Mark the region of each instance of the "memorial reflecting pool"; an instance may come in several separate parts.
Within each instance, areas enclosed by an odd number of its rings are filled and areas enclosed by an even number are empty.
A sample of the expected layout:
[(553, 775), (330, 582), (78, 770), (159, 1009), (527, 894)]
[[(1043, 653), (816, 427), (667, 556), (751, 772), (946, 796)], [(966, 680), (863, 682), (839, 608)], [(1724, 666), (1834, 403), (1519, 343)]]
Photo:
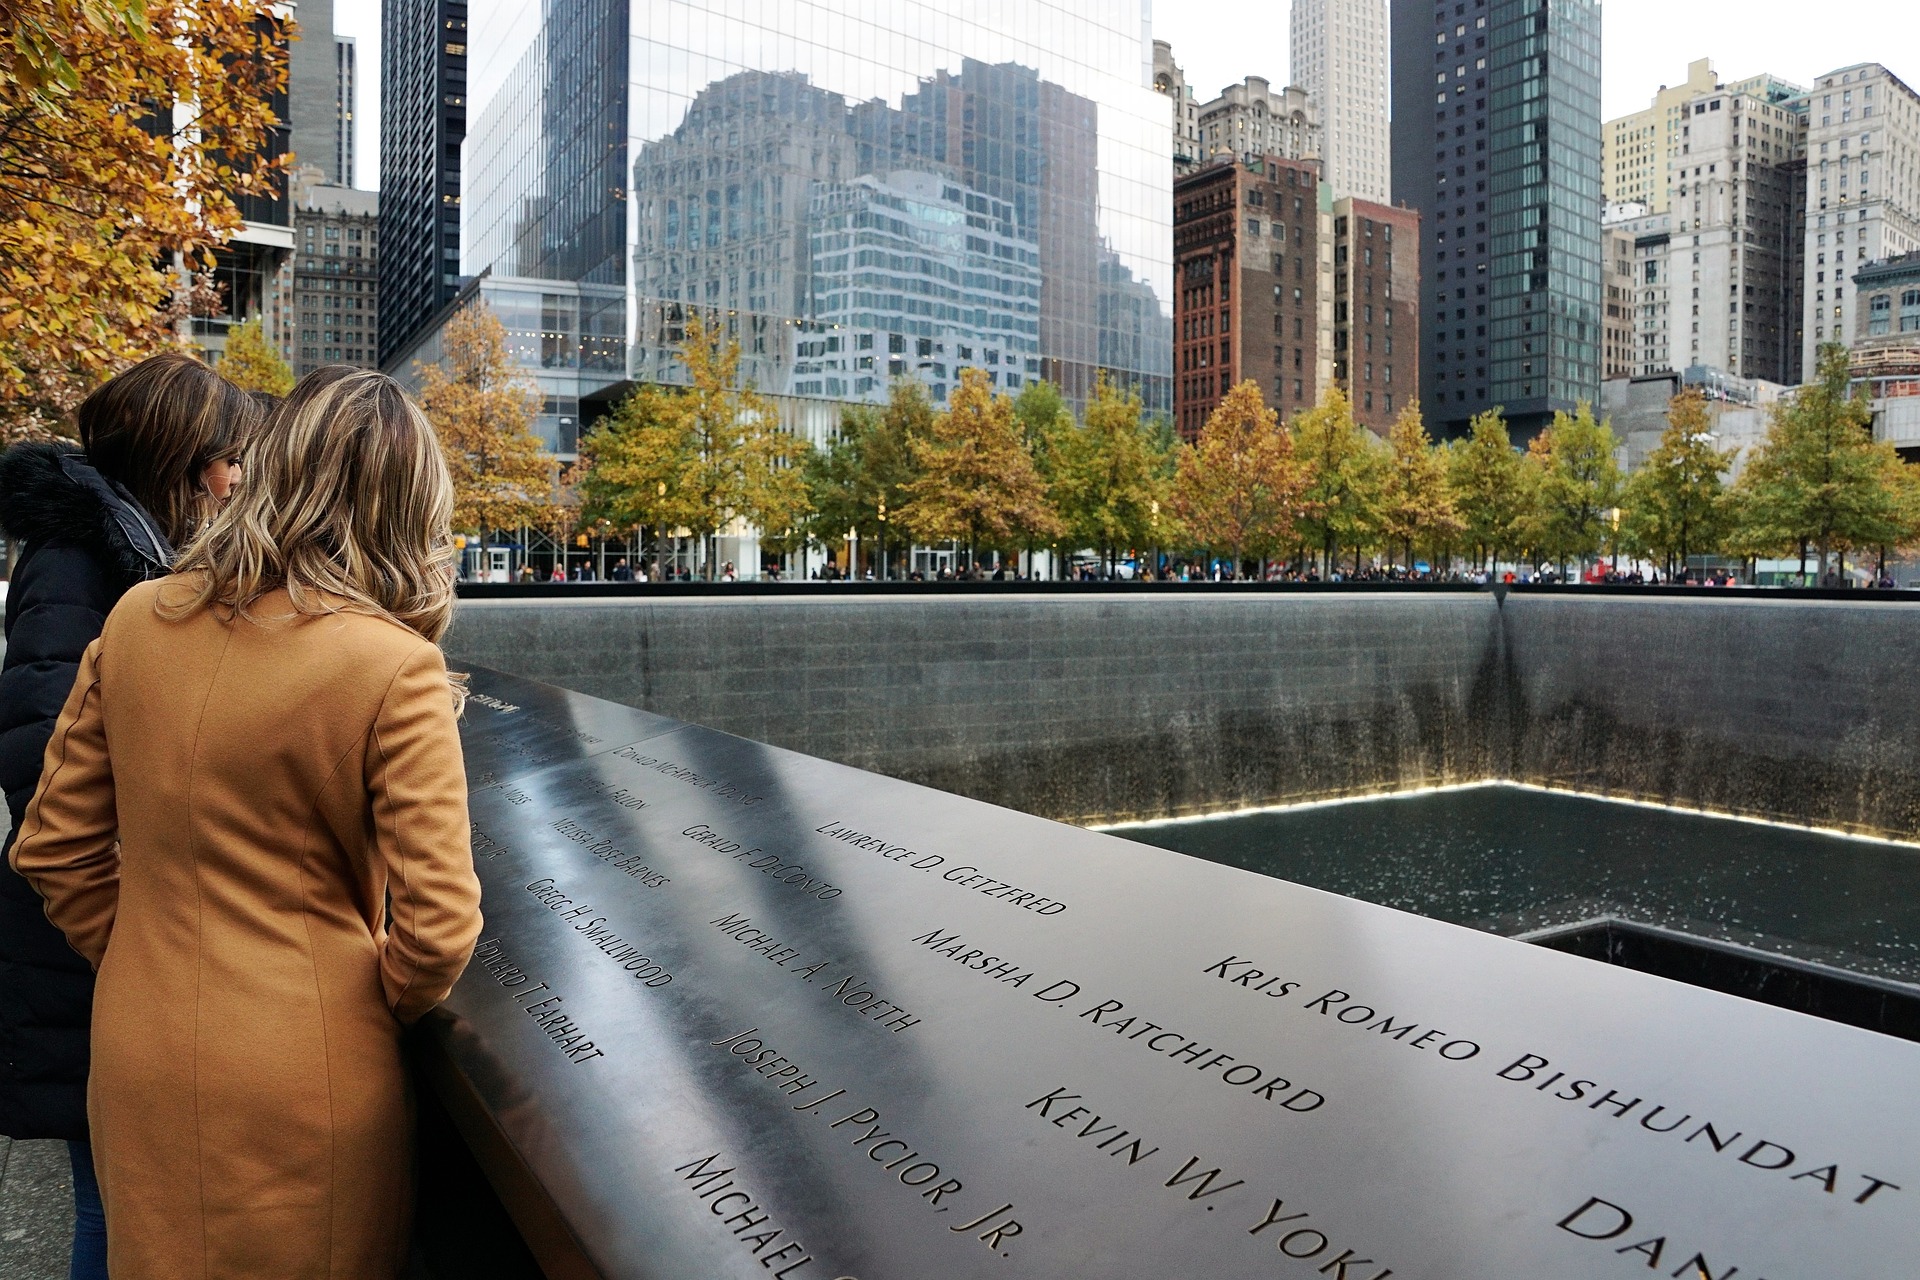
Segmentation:
[(1676, 929), (1898, 981), (1920, 982), (1920, 848), (1515, 786), (1489, 785), (1114, 829), (1114, 834), (1214, 861), (1435, 918), (1511, 936), (1605, 916)]

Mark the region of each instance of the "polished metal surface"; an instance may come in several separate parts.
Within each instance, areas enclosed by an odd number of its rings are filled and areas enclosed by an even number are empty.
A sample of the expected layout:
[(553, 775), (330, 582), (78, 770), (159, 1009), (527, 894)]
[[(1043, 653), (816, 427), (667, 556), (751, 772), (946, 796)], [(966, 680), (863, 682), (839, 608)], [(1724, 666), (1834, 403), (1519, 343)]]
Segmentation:
[(489, 923), (474, 964), (430, 1029), (450, 1074), (498, 1129), (496, 1181), (538, 1188), (574, 1255), (553, 1270), (643, 1278), (1282, 1277), (1601, 1280), (1647, 1274), (1718, 1280), (1905, 1280), (1920, 1253), (1920, 1047), (982, 804), (479, 670), (468, 717), (476, 846)]

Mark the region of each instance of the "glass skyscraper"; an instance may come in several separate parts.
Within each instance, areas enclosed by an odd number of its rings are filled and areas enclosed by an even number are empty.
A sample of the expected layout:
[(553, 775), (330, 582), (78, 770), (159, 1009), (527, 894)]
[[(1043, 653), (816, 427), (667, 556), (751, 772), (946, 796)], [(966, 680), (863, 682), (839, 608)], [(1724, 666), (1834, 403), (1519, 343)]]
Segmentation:
[(468, 0), (383, 0), (381, 172), (378, 359), (391, 371), (406, 374), (408, 353), (432, 319), (458, 292), (461, 194), (461, 145), (467, 123)]
[(1392, 156), (1395, 200), (1423, 210), (1422, 399), (1427, 421), (1439, 433), (1462, 434), (1475, 413), (1501, 406), (1517, 435), (1531, 434), (1558, 412), (1599, 400), (1604, 330), (1600, 89), (1600, 7), (1594, 0), (1393, 0), (1394, 103)]
[[(484, 290), (521, 289), (577, 298), (572, 344), (584, 352), (591, 308), (599, 371), (581, 370), (577, 394), (588, 402), (624, 379), (672, 382), (683, 376), (673, 353), (690, 313), (721, 321), (742, 344), (745, 370), (762, 392), (797, 401), (882, 400), (893, 377), (916, 377), (943, 400), (963, 368), (976, 367), (1009, 392), (1044, 377), (1081, 401), (1103, 371), (1161, 410), (1171, 406), (1171, 157), (1163, 100), (1152, 91), (1147, 0), (1082, 0), (1069, 10), (1041, 3), (986, 7), (959, 0), (475, 0), (475, 123), (467, 145), (465, 273), (489, 273)], [(620, 351), (607, 351), (609, 301), (619, 307)]]

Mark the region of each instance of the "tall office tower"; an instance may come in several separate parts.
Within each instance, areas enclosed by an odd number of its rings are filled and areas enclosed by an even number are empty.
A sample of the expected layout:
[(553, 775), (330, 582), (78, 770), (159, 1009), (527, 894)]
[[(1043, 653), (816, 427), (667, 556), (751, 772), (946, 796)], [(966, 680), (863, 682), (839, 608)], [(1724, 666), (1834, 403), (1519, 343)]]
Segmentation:
[(1385, 438), (1400, 410), (1416, 397), (1419, 365), (1420, 257), (1420, 214), (1416, 211), (1346, 196), (1333, 202), (1333, 347), (1334, 379), (1348, 395), (1356, 420)]
[(1394, 0), (1394, 200), (1423, 211), (1422, 402), (1435, 435), (1464, 433), (1476, 412), (1501, 407), (1518, 435), (1532, 433), (1559, 412), (1599, 398), (1604, 315), (1600, 223), (1599, 5), (1592, 0)]
[(288, 64), (289, 144), (295, 164), (320, 167), (328, 181), (350, 181), (339, 176), (340, 126), (337, 52), (332, 20), (333, 0), (300, 0), (295, 17), (299, 33), (290, 46)]
[(1744, 378), (1792, 385), (1800, 380), (1799, 308), (1793, 304), (1799, 288), (1805, 144), (1805, 120), (1793, 107), (1731, 90), (1700, 95), (1682, 106), (1685, 116), (1670, 163), (1671, 235), (1668, 275), (1672, 313), (1670, 368), (1681, 372), (1702, 365)]
[(1308, 94), (1321, 128), (1324, 176), (1337, 197), (1352, 196), (1384, 204), (1391, 188), (1390, 135), (1388, 115), (1387, 0), (1293, 0), (1290, 17), (1291, 81)]
[(1153, 43), (1153, 87), (1169, 99), (1172, 126), (1174, 171), (1176, 175), (1191, 172), (1201, 161), (1197, 118), (1198, 104), (1180, 66), (1175, 62), (1169, 42), (1156, 39)]
[(1323, 132), (1314, 107), (1304, 90), (1293, 86), (1274, 91), (1265, 78), (1250, 76), (1243, 83), (1227, 86), (1217, 98), (1200, 106), (1197, 114), (1198, 165), (1220, 158), (1239, 160), (1269, 155), (1290, 159), (1320, 159), (1324, 151)]
[(395, 365), (460, 286), (461, 145), (466, 133), (467, 0), (383, 0), (381, 169), (378, 360), (383, 368), (404, 370), (404, 360)]
[(1920, 248), (1920, 96), (1880, 64), (1846, 66), (1822, 77), (1804, 99), (1808, 121), (1803, 263), (1802, 373), (1811, 378), (1817, 367), (1817, 348), (1827, 342), (1847, 342), (1858, 328), (1850, 277), (1861, 264), (1906, 255)]
[(1256, 381), (1268, 404), (1286, 416), (1312, 406), (1334, 377), (1334, 293), (1331, 194), (1320, 180), (1317, 162), (1270, 156), (1211, 165), (1176, 181), (1174, 190), (1175, 348), (1174, 426), (1184, 439), (1195, 439), (1225, 394), (1240, 381)]
[(357, 41), (355, 37), (335, 36), (336, 68), (336, 113), (338, 140), (333, 176), (336, 183), (344, 187), (353, 187), (355, 178), (355, 147), (357, 136), (354, 114)]
[(793, 423), (830, 430), (842, 402), (883, 400), (893, 376), (916, 377), (941, 401), (968, 367), (1012, 392), (1041, 377), (1084, 401), (1102, 372), (1140, 391), (1149, 409), (1170, 410), (1172, 136), (1166, 99), (1150, 89), (1144, 0), (1091, 0), (1072, 9), (1012, 5), (984, 23), (970, 0), (897, 0), (878, 17), (858, 0), (820, 0), (801, 13), (775, 8), (751, 20), (713, 6), (689, 29), (676, 6), (632, 0), (585, 0), (577, 5), (509, 6), (475, 30), (474, 48), (486, 51), (469, 143), (464, 267), (503, 318), (548, 399), (543, 427), (564, 451), (568, 417), (583, 426), (624, 379), (675, 383), (686, 377), (677, 352), (693, 313), (740, 339), (746, 372)]
[[(223, 356), (227, 334), (234, 324), (258, 318), (269, 341), (285, 346), (291, 320), (293, 230), (286, 178), (273, 183), (277, 190), (238, 198), (236, 202), (246, 225), (214, 253), (212, 274), (220, 301), (211, 308), (194, 313), (190, 321), (195, 343), (216, 363)], [(277, 6), (271, 15), (262, 13), (257, 28), (262, 36), (284, 46), (288, 71), (285, 88), (272, 96), (272, 108), (280, 124), (266, 141), (261, 153), (276, 158), (291, 155), (295, 164), (311, 163), (329, 170), (337, 163), (338, 130), (331, 0), (302, 0), (292, 40), (286, 39), (288, 10)]]

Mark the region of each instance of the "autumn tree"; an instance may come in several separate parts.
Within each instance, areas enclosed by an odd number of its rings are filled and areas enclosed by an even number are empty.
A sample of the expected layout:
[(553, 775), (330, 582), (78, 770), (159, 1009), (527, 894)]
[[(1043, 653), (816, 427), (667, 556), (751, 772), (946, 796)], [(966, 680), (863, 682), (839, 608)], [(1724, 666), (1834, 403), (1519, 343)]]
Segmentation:
[(454, 528), (478, 534), (483, 547), (492, 531), (544, 524), (554, 499), (555, 461), (532, 430), (541, 401), (539, 391), (521, 375), (509, 352), (504, 325), (490, 306), (478, 300), (460, 309), (444, 326), (441, 362), (415, 365), (420, 381), (419, 402), (436, 429), (453, 478), (455, 497)]
[(1172, 510), (1189, 537), (1205, 548), (1231, 550), (1237, 574), (1246, 556), (1268, 559), (1285, 553), (1294, 543), (1302, 520), (1314, 513), (1305, 496), (1312, 481), (1311, 465), (1296, 457), (1293, 442), (1279, 422), (1277, 413), (1266, 406), (1256, 383), (1248, 381), (1236, 385), (1210, 414), (1196, 442), (1179, 451), (1171, 501)]
[(243, 390), (285, 397), (295, 385), (294, 374), (278, 350), (266, 339), (260, 319), (255, 317), (230, 330), (218, 370), (221, 375)]
[(1349, 400), (1339, 386), (1331, 386), (1316, 407), (1296, 414), (1291, 423), (1293, 453), (1310, 468), (1310, 481), (1304, 496), (1309, 511), (1302, 523), (1303, 536), (1323, 554), (1323, 571), (1331, 575), (1342, 548), (1353, 548), (1357, 554), (1379, 533), (1386, 466), (1377, 438), (1354, 419)]
[(1878, 551), (1877, 577), (1885, 577), (1888, 552), (1894, 550), (1909, 550), (1920, 544), (1920, 467), (1904, 462), (1892, 445), (1882, 442), (1877, 446), (1882, 458), (1886, 485), (1890, 500), (1886, 518), (1875, 545)]
[(868, 501), (863, 455), (865, 439), (876, 429), (880, 414), (875, 405), (843, 405), (837, 430), (823, 448), (815, 449), (804, 467), (812, 507), (808, 529), (815, 540), (829, 546), (841, 533), (851, 530), (865, 537), (878, 521), (877, 504)]
[(905, 498), (905, 485), (912, 477), (909, 432), (917, 427), (922, 434), (931, 423), (932, 413), (923, 384), (903, 377), (893, 385), (887, 406), (853, 405), (843, 408), (838, 430), (825, 449), (815, 450), (807, 460), (806, 474), (813, 511), (808, 528), (813, 539), (829, 545), (847, 530), (876, 543), (878, 560), (885, 566), (887, 540), (897, 532), (899, 510)]
[[(1078, 427), (1073, 412), (1057, 385), (1043, 379), (1028, 379), (1013, 403), (1016, 426), (1045, 488), (1056, 515), (1061, 515), (1055, 489), (1059, 469)], [(1075, 534), (1063, 515), (1057, 526), (1056, 541), (1051, 544), (1057, 567), (1069, 563)], [(1029, 555), (1037, 549), (1038, 543), (1030, 539), (1025, 548)]]
[(1690, 388), (1671, 399), (1660, 443), (1628, 478), (1622, 496), (1626, 526), (1634, 548), (1663, 561), (1669, 578), (1695, 554), (1719, 550), (1727, 531), (1729, 511), (1722, 476), (1732, 462), (1736, 451), (1715, 449), (1705, 398), (1697, 389)]
[(1059, 534), (1062, 525), (1046, 501), (1044, 486), (1022, 439), (1009, 397), (993, 393), (984, 370), (965, 369), (950, 397), (948, 410), (935, 415), (924, 431), (910, 436), (910, 453), (917, 474), (903, 486), (907, 498), (900, 511), (900, 522), (922, 542), (965, 541), (972, 560), (981, 545), (1010, 549), (1030, 539), (1049, 539)]
[(771, 403), (739, 379), (739, 344), (692, 313), (679, 354), (690, 383), (679, 395), (679, 405), (687, 423), (690, 458), (680, 477), (688, 498), (686, 526), (708, 546), (707, 575), (713, 577), (716, 567), (710, 541), (739, 520), (756, 528), (771, 547), (787, 546), (802, 536), (811, 505), (807, 490), (805, 464), (808, 445), (783, 428)]
[(1143, 545), (1152, 537), (1154, 518), (1165, 492), (1154, 429), (1143, 417), (1139, 395), (1119, 389), (1102, 374), (1085, 412), (1084, 426), (1058, 433), (1051, 468), (1050, 497), (1065, 527), (1068, 544), (1100, 550), (1111, 575), (1119, 549)]
[(1504, 417), (1497, 408), (1474, 416), (1468, 437), (1453, 443), (1448, 450), (1448, 486), (1467, 541), (1475, 548), (1476, 565), (1490, 561), (1496, 565), (1503, 553), (1517, 549), (1531, 505), (1531, 473), (1513, 447)]
[(1380, 509), (1382, 533), (1405, 550), (1405, 565), (1411, 573), (1417, 544), (1437, 548), (1448, 544), (1463, 528), (1447, 483), (1446, 455), (1435, 446), (1426, 430), (1417, 400), (1402, 409), (1388, 437), (1389, 454), (1382, 486)]
[(1013, 412), (1023, 443), (1044, 480), (1051, 484), (1055, 449), (1077, 428), (1072, 411), (1057, 386), (1043, 379), (1029, 379), (1013, 402)]
[(1808, 548), (1815, 550), (1819, 574), (1826, 574), (1834, 551), (1880, 544), (1883, 535), (1898, 524), (1896, 495), (1889, 485), (1886, 446), (1877, 446), (1870, 434), (1871, 415), (1863, 391), (1850, 393), (1848, 353), (1842, 345), (1828, 344), (1820, 349), (1818, 379), (1773, 406), (1767, 436), (1742, 473), (1734, 491), (1735, 543), (1743, 549), (1783, 552), (1799, 547), (1803, 565)]
[(1595, 420), (1590, 404), (1582, 403), (1573, 415), (1560, 411), (1530, 446), (1528, 458), (1537, 468), (1534, 492), (1533, 545), (1565, 568), (1570, 561), (1585, 562), (1599, 554), (1608, 530), (1608, 512), (1617, 506), (1620, 494), (1620, 475), (1614, 455), (1617, 443), (1610, 427)]
[(287, 81), (286, 43), (296, 30), (277, 6), (246, 0), (0, 0), (0, 242), (0, 395), (11, 430), (53, 424), (102, 378), (180, 340), (175, 331), (188, 306), (212, 302), (205, 288), (212, 250), (242, 227), (238, 199), (277, 190), (284, 162), (265, 158), (276, 121), (269, 104)]
[(689, 426), (675, 391), (655, 384), (643, 384), (619, 401), (580, 442), (576, 488), (580, 501), (579, 519), (584, 525), (604, 521), (618, 529), (653, 528), (659, 569), (665, 571), (666, 539), (672, 529), (694, 523), (693, 486), (685, 481), (695, 464)]

